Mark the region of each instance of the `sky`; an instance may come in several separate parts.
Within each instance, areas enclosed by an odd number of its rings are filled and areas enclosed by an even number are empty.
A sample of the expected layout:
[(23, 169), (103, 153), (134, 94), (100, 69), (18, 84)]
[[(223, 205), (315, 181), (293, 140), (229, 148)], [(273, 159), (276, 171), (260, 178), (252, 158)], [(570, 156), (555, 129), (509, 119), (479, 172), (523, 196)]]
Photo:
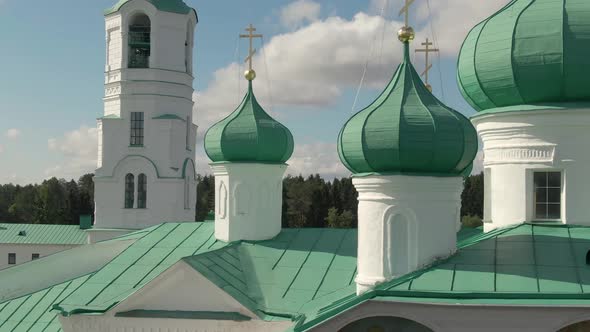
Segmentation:
[[(203, 135), (209, 127), (233, 111), (245, 93), (246, 85), (243, 60), (247, 55), (247, 41), (237, 37), (251, 22), (265, 37), (254, 45), (259, 50), (253, 62), (259, 77), (254, 82), (255, 93), (266, 111), (290, 129), (294, 135), (296, 146), (288, 172), (292, 174), (320, 174), (328, 179), (350, 175), (338, 159), (336, 148), (338, 132), (347, 119), (373, 101), (389, 81), (401, 59), (402, 47), (395, 34), (404, 18), (397, 16), (404, 0), (184, 0), (187, 4), (196, 9), (199, 17), (195, 38), (194, 118), (198, 126), (196, 161), (199, 174), (209, 173), (208, 160), (203, 150)], [(75, 179), (95, 169), (97, 154), (96, 118), (103, 114), (105, 39), (103, 10), (113, 5), (115, 0), (80, 1), (76, 0), (45, 1), (0, 0), (0, 183), (37, 183), (51, 177)], [(416, 0), (409, 19), (417, 34), (411, 48), (418, 48), (425, 38), (433, 39), (440, 52), (434, 59), (430, 79), (435, 95), (446, 104), (468, 116), (475, 113), (461, 96), (456, 83), (456, 60), (462, 41), (472, 27), (504, 6), (509, 0)], [(424, 68), (424, 57), (413, 53), (413, 62), (420, 73)]]

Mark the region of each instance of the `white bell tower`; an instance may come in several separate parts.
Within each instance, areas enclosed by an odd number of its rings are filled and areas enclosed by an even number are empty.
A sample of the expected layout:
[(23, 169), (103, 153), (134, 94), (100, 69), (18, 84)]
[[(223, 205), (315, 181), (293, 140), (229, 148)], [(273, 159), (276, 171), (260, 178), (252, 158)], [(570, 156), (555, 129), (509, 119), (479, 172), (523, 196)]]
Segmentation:
[(196, 11), (180, 0), (158, 1), (134, 0), (120, 0), (114, 7), (106, 11), (106, 50), (104, 116), (98, 119), (99, 139), (98, 163), (95, 178), (95, 230), (116, 229), (141, 229), (165, 222), (189, 222), (195, 220), (196, 189), (195, 166), (194, 162), (197, 126), (193, 124), (193, 67), (192, 63), (194, 30), (198, 20)]

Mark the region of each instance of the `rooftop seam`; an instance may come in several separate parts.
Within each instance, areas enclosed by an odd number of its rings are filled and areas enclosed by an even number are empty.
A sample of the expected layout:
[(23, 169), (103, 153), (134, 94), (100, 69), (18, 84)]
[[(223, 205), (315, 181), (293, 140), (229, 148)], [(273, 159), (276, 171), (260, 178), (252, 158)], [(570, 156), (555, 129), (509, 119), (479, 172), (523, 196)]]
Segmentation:
[(150, 273), (154, 271), (163, 261), (172, 255), (173, 252), (189, 238), (203, 225), (199, 223), (198, 227), (197, 227), (174, 248), (164, 257), (162, 258), (158, 264), (154, 264), (154, 265), (141, 279), (141, 280), (136, 283), (133, 287), (133, 289), (134, 289), (140, 285), (147, 277)]
[(576, 279), (580, 288), (581, 293), (584, 293), (583, 285), (582, 281), (577, 264), (575, 252), (573, 243), (572, 241), (570, 228), (567, 228), (568, 234), (570, 251), (574, 265), (574, 269), (576, 277)]
[(300, 233), (300, 229), (297, 229), (297, 231), (293, 236), (289, 242), (287, 246), (283, 251), (283, 252), (279, 258), (275, 263), (272, 268), (273, 271), (277, 266), (282, 259), (291, 245)]
[[(25, 298), (27, 299), (23, 298), (22, 302), (18, 305), (6, 319), (0, 324), (0, 328), (7, 322), (8, 322), (13, 315), (17, 312), (19, 311), (19, 310), (23, 305), (25, 303), (29, 300), (31, 295), (29, 295)], [(17, 299), (16, 299), (17, 301), (19, 300)]]
[(533, 254), (533, 258), (535, 275), (537, 286), (537, 292), (539, 293), (541, 292), (540, 288), (539, 273), (537, 265), (536, 248), (535, 234), (534, 229), (535, 231), (535, 226), (531, 224), (531, 234)]
[[(132, 267), (142, 258), (146, 255), (158, 244), (164, 239), (172, 232), (179, 227), (179, 225), (175, 225), (165, 236), (162, 237), (153, 245), (147, 250), (131, 264), (128, 266), (120, 273), (114, 278), (101, 290), (89, 301), (86, 303), (86, 307), (87, 306), (91, 303), (110, 286), (117, 280), (127, 271)], [(154, 231), (156, 231), (161, 228), (161, 226), (166, 224), (162, 224), (162, 225), (155, 229)], [(132, 247), (133, 245), (129, 246)]]
[[(48, 307), (43, 311), (46, 312), (50, 310), (53, 303), (55, 303), (60, 296), (66, 291), (68, 287), (72, 284), (73, 280), (67, 282), (67, 284), (57, 296), (56, 295), (53, 302), (52, 300)], [(41, 315), (35, 319), (31, 325), (26, 331), (27, 332), (31, 330), (36, 323), (40, 320), (43, 315)], [(44, 330), (46, 328), (45, 326)]]
[[(21, 324), (26, 317), (41, 303), (50, 292), (51, 290), (51, 288), (49, 288), (45, 290), (44, 293), (41, 297), (28, 311), (19, 322), (15, 327), (16, 327)], [(31, 299), (31, 296), (28, 298)]]
[(328, 266), (325, 271), (321, 281), (313, 295), (312, 300), (314, 300), (319, 290), (323, 284), (328, 273), (335, 259), (338, 255), (338, 253), (342, 247), (342, 243), (343, 244), (345, 239), (348, 232), (345, 232), (342, 237), (340, 241), (339, 245), (332, 258)]
[(284, 299), (286, 295), (289, 291), (291, 287), (301, 272), (310, 255), (313, 250), (321, 238), (324, 232), (324, 230), (322, 229), (316, 240), (311, 248), (309, 249), (306, 257), (300, 266), (297, 272), (291, 281), (289, 285), (285, 291), (282, 297)]
[(206, 240), (193, 252), (192, 256), (195, 256), (200, 249), (211, 239), (212, 236), (213, 238), (214, 232), (212, 232)]

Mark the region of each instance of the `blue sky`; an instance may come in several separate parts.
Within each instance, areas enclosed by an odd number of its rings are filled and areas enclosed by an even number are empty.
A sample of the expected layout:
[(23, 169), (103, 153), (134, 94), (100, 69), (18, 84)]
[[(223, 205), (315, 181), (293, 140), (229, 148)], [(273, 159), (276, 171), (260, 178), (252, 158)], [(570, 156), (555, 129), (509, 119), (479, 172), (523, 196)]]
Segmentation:
[[(378, 94), (399, 63), (401, 47), (394, 34), (400, 25), (397, 13), (403, 0), (390, 0), (383, 17), (378, 16), (384, 0), (272, 0), (232, 1), (188, 0), (187, 4), (197, 9), (200, 21), (197, 27), (195, 57), (196, 120), (199, 125), (198, 145), (202, 147), (202, 135), (211, 124), (233, 110), (242, 95), (245, 83), (236, 81), (242, 69), (238, 65), (246, 54), (246, 41), (237, 44), (237, 36), (251, 22), (265, 35), (264, 44), (256, 45), (261, 51), (255, 64), (260, 77), (255, 82), (255, 91), (269, 112), (293, 131), (298, 148), (291, 163), (293, 173), (319, 172), (326, 177), (346, 175), (335, 154), (335, 142), (340, 126), (352, 115), (357, 86), (368, 58), (369, 69), (355, 108), (359, 110)], [(95, 119), (102, 114), (103, 77), (105, 46), (103, 10), (111, 6), (116, 0), (73, 1), (32, 1), (0, 0), (0, 183), (12, 182), (19, 183), (39, 182), (50, 176), (75, 178), (92, 169), (96, 156)], [(435, 94), (448, 105), (468, 115), (474, 113), (459, 95), (455, 80), (455, 66), (458, 49), (469, 28), (504, 4), (506, 0), (491, 0), (482, 5), (466, 0), (417, 0), (412, 17), (419, 39), (436, 36), (442, 52), (430, 76)], [(200, 172), (207, 171), (207, 161), (200, 149), (196, 158)], [(416, 57), (414, 61), (418, 71), (423, 67), (422, 58)]]

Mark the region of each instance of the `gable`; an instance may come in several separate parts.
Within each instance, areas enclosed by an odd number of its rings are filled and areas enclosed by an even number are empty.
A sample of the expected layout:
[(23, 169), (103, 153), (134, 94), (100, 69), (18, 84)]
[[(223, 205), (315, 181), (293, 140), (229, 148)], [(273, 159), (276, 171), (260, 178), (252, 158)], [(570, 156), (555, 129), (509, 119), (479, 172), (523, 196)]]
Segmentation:
[(257, 318), (256, 315), (183, 261), (179, 261), (169, 269), (147, 284), (141, 289), (110, 310), (117, 316), (124, 316), (127, 312), (149, 311), (156, 312), (160, 311), (193, 312), (214, 312), (237, 313), (252, 318)]

